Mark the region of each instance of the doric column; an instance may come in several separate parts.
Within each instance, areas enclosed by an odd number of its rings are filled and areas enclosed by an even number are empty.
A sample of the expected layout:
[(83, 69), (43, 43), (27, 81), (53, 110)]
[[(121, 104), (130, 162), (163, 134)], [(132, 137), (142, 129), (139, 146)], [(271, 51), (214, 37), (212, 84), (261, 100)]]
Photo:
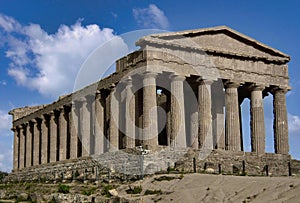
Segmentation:
[(227, 150), (236, 151), (240, 151), (241, 149), (240, 132), (239, 111), (238, 93), (237, 88), (238, 88), (240, 84), (238, 83), (230, 82), (226, 82), (225, 85), (225, 106), (226, 110), (225, 127), (225, 142), (226, 148)]
[(50, 115), (50, 119), (49, 123), (50, 129), (50, 162), (56, 162), (57, 158), (57, 122), (55, 117), (55, 113), (53, 111), (48, 115)]
[(102, 96), (100, 91), (97, 91), (95, 101), (95, 122), (94, 126), (95, 134), (95, 154), (100, 154), (104, 153), (104, 113), (104, 105), (102, 101)]
[(33, 124), (33, 164), (34, 166), (39, 165), (40, 155), (40, 131), (38, 125), (38, 121), (39, 120), (35, 119), (31, 121)]
[(275, 153), (282, 154), (288, 154), (289, 152), (288, 130), (288, 123), (286, 105), (286, 94), (287, 90), (282, 89), (278, 88), (276, 88), (272, 91), (273, 97), (273, 102), (274, 122), (274, 137)]
[(21, 125), (20, 128), (20, 139), (19, 156), (19, 169), (21, 169), (25, 167), (25, 145), (26, 147), (25, 139), (26, 131), (26, 127), (25, 125)]
[(108, 149), (111, 153), (111, 151), (115, 151), (119, 149), (119, 100), (118, 102), (116, 88), (117, 87), (113, 86), (111, 87), (110, 98), (110, 111), (109, 118), (110, 116), (109, 123), (109, 149)]
[(20, 137), (20, 129), (18, 128), (12, 128), (12, 129), (14, 133), (14, 137), (13, 154), (13, 170), (16, 171), (18, 170), (19, 166), (19, 151), (20, 139), (19, 141)]
[(126, 85), (125, 89), (126, 93), (125, 104), (125, 140), (126, 138), (125, 142), (126, 148), (131, 148), (135, 147), (135, 98), (133, 90), (132, 82), (132, 78), (130, 77), (129, 76), (126, 80)]
[(32, 165), (32, 136), (30, 124), (28, 121), (26, 124), (26, 159), (25, 166), (28, 167)]
[(67, 147), (67, 115), (65, 111), (64, 107), (62, 107), (60, 108), (59, 117), (59, 125), (58, 123), (59, 129), (59, 160), (64, 160), (66, 159)]
[(183, 76), (175, 75), (171, 75), (171, 146), (174, 147), (179, 148), (183, 148), (187, 147), (186, 138), (185, 113), (184, 98), (184, 93), (183, 82), (186, 78)]
[(257, 154), (261, 154), (265, 153), (265, 130), (264, 115), (263, 100), (262, 91), (264, 87), (257, 86), (253, 86), (251, 90), (251, 110), (250, 108), (251, 114), (251, 142), (252, 152), (256, 152)]
[(191, 119), (190, 130), (191, 137), (190, 142), (191, 140), (190, 146), (195, 149), (198, 149), (199, 141), (198, 135), (199, 133), (199, 118), (198, 114), (199, 116), (198, 109), (197, 111), (193, 111), (191, 114), (190, 121)]
[(48, 136), (49, 130), (48, 130), (47, 117), (48, 116), (44, 115), (41, 118), (41, 129), (42, 133), (41, 140), (41, 164), (43, 164), (47, 163), (48, 159), (48, 141), (49, 143)]
[(72, 103), (72, 105), (69, 112), (69, 117), (68, 121), (69, 123), (70, 141), (70, 159), (74, 159), (78, 157), (78, 153), (77, 155), (78, 149), (78, 133), (77, 135), (78, 129), (78, 118), (75, 111), (76, 111), (75, 103)]
[(80, 128), (82, 147), (82, 156), (86, 156), (90, 155), (90, 137), (91, 133), (90, 128), (90, 111), (89, 102), (87, 98), (85, 97), (83, 97), (81, 101), (82, 101), (82, 105), (80, 109)]
[(213, 142), (212, 125), (212, 121), (211, 104), (212, 106), (211, 97), (211, 87), (212, 81), (204, 80), (200, 80), (199, 82), (198, 91), (199, 115), (198, 114), (199, 120), (199, 146), (200, 148), (209, 149), (213, 149)]
[(156, 89), (156, 79), (157, 73), (149, 72), (145, 72), (143, 76), (143, 130), (143, 138), (142, 142), (145, 147), (145, 148), (152, 149), (157, 147), (158, 145), (158, 128), (157, 121), (158, 115), (157, 110)]

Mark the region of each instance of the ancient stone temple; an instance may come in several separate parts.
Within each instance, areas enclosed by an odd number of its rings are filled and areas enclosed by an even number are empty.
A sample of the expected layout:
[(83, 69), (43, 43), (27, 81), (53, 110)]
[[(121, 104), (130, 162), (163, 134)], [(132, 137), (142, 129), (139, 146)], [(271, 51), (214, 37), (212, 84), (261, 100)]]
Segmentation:
[[(32, 107), (16, 108), (9, 113), (13, 116), (14, 145), (13, 156), (13, 171), (17, 173), (30, 168), (40, 167), (88, 156), (107, 154), (140, 146), (150, 154), (164, 150), (176, 151), (185, 149), (200, 153), (210, 151), (204, 158), (197, 157), (197, 164), (205, 163), (204, 170), (209, 162), (214, 169), (214, 164), (225, 165), (235, 165), (237, 161), (243, 161), (243, 166), (258, 165), (261, 171), (266, 164), (271, 169), (272, 164), (284, 167), (280, 172), (274, 166), (273, 173), (283, 174), (287, 169), (289, 160), (288, 127), (286, 104), (286, 94), (290, 89), (288, 71), (289, 56), (225, 26), (151, 35), (140, 38), (135, 44), (141, 48), (116, 61), (116, 72), (76, 92), (61, 97), (52, 104)], [(265, 153), (265, 141), (266, 137), (263, 100), (268, 95), (273, 95), (274, 129), (274, 138), (274, 153)], [(250, 99), (251, 136), (251, 152), (244, 152), (243, 145), (241, 105), (245, 99)], [(236, 156), (237, 160), (232, 160)]]

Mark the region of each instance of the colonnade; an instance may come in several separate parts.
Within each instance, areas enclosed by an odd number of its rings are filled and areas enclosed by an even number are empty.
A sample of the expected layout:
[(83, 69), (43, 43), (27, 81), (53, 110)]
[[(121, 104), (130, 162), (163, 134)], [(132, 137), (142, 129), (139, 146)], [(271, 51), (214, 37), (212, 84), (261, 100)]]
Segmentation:
[[(14, 134), (14, 171), (27, 167), (95, 154), (118, 150), (122, 148), (132, 148), (140, 144), (149, 149), (155, 149), (159, 145), (158, 138), (159, 131), (158, 126), (158, 112), (153, 110), (157, 105), (157, 73), (147, 72), (142, 75), (142, 108), (135, 108), (139, 103), (137, 93), (133, 82), (133, 78), (129, 77), (123, 81), (122, 100), (117, 86), (113, 83), (110, 88), (97, 90), (96, 95), (90, 96), (84, 96), (74, 102), (67, 104), (13, 128)], [(197, 86), (196, 91), (198, 106), (197, 112), (191, 113), (189, 127), (185, 119), (187, 102), (184, 85), (186, 77), (172, 73), (169, 78), (170, 88), (169, 112), (167, 122), (168, 129), (166, 134), (168, 138), (167, 145), (176, 148), (184, 148), (188, 147), (197, 148), (221, 149), (233, 151), (242, 151), (239, 97), (239, 88), (242, 84), (234, 81), (223, 80), (224, 84), (225, 104), (220, 104), (225, 106), (225, 133), (216, 132), (221, 135), (216, 141), (213, 127), (215, 127), (212, 103), (212, 86), (214, 81), (206, 80), (200, 77), (195, 82)], [(265, 131), (263, 97), (263, 91), (267, 88), (259, 85), (253, 84), (249, 86), (251, 105), (251, 146), (252, 152), (259, 154), (265, 153)], [(273, 95), (275, 153), (288, 154), (289, 149), (288, 140), (288, 133), (285, 90), (274, 86), (270, 91)], [(142, 125), (137, 127), (137, 114), (142, 114)], [(125, 123), (121, 130), (119, 126), (121, 122)], [(136, 129), (142, 126), (142, 130)], [(187, 132), (187, 128), (192, 129)], [(143, 112), (138, 113), (139, 109)]]

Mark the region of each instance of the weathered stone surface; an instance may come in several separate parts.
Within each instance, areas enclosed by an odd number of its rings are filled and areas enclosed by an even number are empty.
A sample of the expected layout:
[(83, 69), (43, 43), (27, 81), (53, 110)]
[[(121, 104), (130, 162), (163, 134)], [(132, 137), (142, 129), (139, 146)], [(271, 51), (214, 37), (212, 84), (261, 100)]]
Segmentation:
[[(126, 174), (139, 174), (143, 171), (151, 173), (166, 169), (172, 163), (189, 147), (201, 150), (200, 157), (206, 160), (205, 170), (211, 169), (217, 172), (216, 164), (221, 164), (222, 170), (235, 172), (240, 170), (243, 147), (241, 117), (241, 104), (245, 98), (251, 98), (251, 127), (252, 153), (246, 153), (243, 168), (248, 167), (251, 173), (261, 174), (267, 164), (270, 174), (286, 174), (285, 168), (274, 169), (273, 165), (290, 162), (288, 140), (288, 129), (285, 94), (289, 89), (288, 65), (289, 56), (277, 50), (267, 46), (229, 28), (222, 26), (212, 28), (153, 35), (141, 38), (136, 44), (142, 48), (116, 61), (116, 72), (101, 80), (71, 94), (63, 96), (51, 104), (42, 106), (18, 108), (9, 113), (13, 115), (14, 143), (14, 169), (24, 180), (42, 178), (51, 180), (71, 178), (76, 173), (81, 180), (97, 178), (95, 172), (89, 172), (89, 167), (106, 170), (110, 172), (117, 171)], [(271, 92), (274, 96), (274, 126), (275, 154), (265, 154), (265, 135), (263, 105), (263, 97)], [(132, 156), (117, 150), (134, 148), (140, 145), (147, 149), (139, 152), (147, 154)], [(192, 110), (190, 102), (185, 86), (191, 86), (191, 96), (196, 98), (198, 110)], [(184, 150), (173, 154), (163, 149), (173, 147)], [(201, 152), (216, 149), (220, 150), (207, 157)], [(164, 123), (163, 114), (157, 111), (159, 105), (166, 113), (166, 123)], [(91, 159), (90, 154), (95, 154), (96, 158)], [(229, 163), (224, 166), (223, 159)], [(217, 80), (222, 85), (215, 85)], [(145, 167), (141, 170), (141, 162)], [(218, 96), (212, 96), (216, 91)], [(226, 113), (224, 123), (224, 108)], [(202, 82), (197, 84), (200, 77)]]

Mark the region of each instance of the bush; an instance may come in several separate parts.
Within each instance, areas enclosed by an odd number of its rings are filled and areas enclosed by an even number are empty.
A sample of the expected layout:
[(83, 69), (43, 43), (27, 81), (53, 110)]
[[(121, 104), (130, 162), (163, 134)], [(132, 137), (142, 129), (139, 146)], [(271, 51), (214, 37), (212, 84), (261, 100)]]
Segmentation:
[(146, 190), (144, 194), (145, 195), (149, 195), (158, 194), (162, 194), (162, 192), (159, 188), (159, 190)]
[(162, 177), (154, 178), (154, 181), (160, 181), (158, 182), (163, 181), (170, 181), (176, 179), (177, 179), (177, 177), (171, 176), (160, 176)]
[(59, 184), (58, 188), (58, 192), (61, 193), (65, 194), (69, 193), (70, 187), (71, 186), (60, 184)]
[(128, 190), (126, 190), (127, 195), (128, 194), (140, 194), (142, 191), (142, 186), (134, 186), (134, 188), (131, 188), (130, 185)]
[(81, 194), (89, 196), (94, 193), (97, 188), (96, 187), (92, 187), (94, 188), (85, 189), (81, 192), (83, 193)]
[(4, 177), (8, 175), (8, 174), (9, 173), (0, 171), (0, 183), (4, 178)]
[(111, 185), (102, 185), (103, 188), (101, 194), (102, 195), (106, 197), (111, 197), (111, 196), (109, 192), (109, 190), (113, 189), (115, 188)]

